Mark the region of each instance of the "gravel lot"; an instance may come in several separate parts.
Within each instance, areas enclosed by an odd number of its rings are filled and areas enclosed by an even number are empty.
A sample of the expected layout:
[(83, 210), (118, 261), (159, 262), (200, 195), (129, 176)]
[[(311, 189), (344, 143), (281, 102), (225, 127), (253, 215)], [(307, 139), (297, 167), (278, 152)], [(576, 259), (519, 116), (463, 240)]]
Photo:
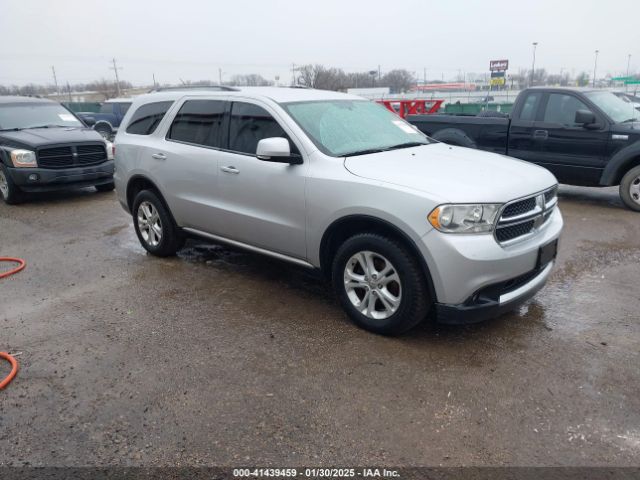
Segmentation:
[[(350, 325), (327, 287), (308, 272), (281, 262), (217, 246), (192, 243), (176, 258), (162, 259), (146, 256), (114, 194), (97, 194), (91, 190), (42, 195), (17, 208), (0, 205), (0, 256), (21, 256), (28, 262), (27, 270), (0, 282), (0, 350), (22, 353), (20, 374), (0, 396), (0, 465), (273, 465), (638, 465), (640, 456), (640, 313), (640, 214), (623, 209), (615, 189), (561, 188), (560, 204), (566, 220), (557, 267), (547, 287), (518, 312), (477, 326), (453, 327), (425, 325), (398, 339), (374, 336)], [(0, 378), (8, 372), (8, 364), (1, 363)]]

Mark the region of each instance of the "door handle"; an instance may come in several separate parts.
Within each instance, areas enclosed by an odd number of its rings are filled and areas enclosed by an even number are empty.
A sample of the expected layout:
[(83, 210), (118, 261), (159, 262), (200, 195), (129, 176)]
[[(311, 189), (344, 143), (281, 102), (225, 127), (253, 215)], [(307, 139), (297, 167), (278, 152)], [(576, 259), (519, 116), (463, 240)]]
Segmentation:
[(539, 139), (547, 139), (548, 137), (548, 131), (546, 130), (535, 130), (533, 133), (534, 138)]
[(152, 157), (153, 158), (159, 160), (166, 160), (166, 155), (162, 153), (155, 153), (151, 155)]
[(239, 174), (240, 172), (238, 169), (233, 166), (224, 166), (220, 168), (223, 172), (233, 174)]

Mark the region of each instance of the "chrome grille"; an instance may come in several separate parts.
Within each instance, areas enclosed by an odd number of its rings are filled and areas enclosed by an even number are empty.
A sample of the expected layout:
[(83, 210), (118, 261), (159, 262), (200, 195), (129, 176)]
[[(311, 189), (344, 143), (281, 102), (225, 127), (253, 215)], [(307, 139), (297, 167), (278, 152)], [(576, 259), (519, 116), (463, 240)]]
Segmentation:
[(557, 185), (552, 188), (526, 198), (520, 199), (507, 203), (503, 209), (496, 225), (495, 233), (495, 237), (499, 244), (506, 245), (525, 238), (539, 230), (549, 219), (557, 203)]

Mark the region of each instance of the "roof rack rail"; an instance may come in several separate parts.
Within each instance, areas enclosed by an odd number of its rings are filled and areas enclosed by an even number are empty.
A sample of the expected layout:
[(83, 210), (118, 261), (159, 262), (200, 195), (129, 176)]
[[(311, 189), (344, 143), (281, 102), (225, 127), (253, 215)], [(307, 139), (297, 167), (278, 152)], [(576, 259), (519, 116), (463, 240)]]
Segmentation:
[(221, 85), (183, 85), (181, 86), (159, 87), (151, 89), (148, 93), (155, 92), (171, 91), (190, 90), (207, 90), (230, 91), (240, 91), (240, 89), (234, 87)]

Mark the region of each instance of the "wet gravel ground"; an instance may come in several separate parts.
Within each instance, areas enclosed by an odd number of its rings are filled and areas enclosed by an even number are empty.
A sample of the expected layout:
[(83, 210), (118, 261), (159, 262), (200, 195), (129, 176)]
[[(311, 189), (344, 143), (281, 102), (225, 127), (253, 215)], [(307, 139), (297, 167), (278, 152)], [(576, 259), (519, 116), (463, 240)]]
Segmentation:
[[(381, 338), (350, 325), (325, 284), (306, 271), (268, 258), (193, 242), (177, 258), (161, 259), (148, 256), (139, 245), (127, 216), (111, 194), (96, 194), (92, 190), (44, 195), (17, 207), (0, 206), (0, 256), (21, 256), (29, 262), (26, 271), (0, 282), (0, 349), (20, 353), (20, 375), (0, 396), (0, 465), (337, 465), (640, 465), (640, 214), (623, 209), (615, 189), (561, 188), (561, 205), (566, 224), (557, 267), (546, 288), (519, 311), (480, 325), (461, 327), (424, 325), (400, 338)], [(1, 363), (0, 378), (8, 371), (8, 364)]]

